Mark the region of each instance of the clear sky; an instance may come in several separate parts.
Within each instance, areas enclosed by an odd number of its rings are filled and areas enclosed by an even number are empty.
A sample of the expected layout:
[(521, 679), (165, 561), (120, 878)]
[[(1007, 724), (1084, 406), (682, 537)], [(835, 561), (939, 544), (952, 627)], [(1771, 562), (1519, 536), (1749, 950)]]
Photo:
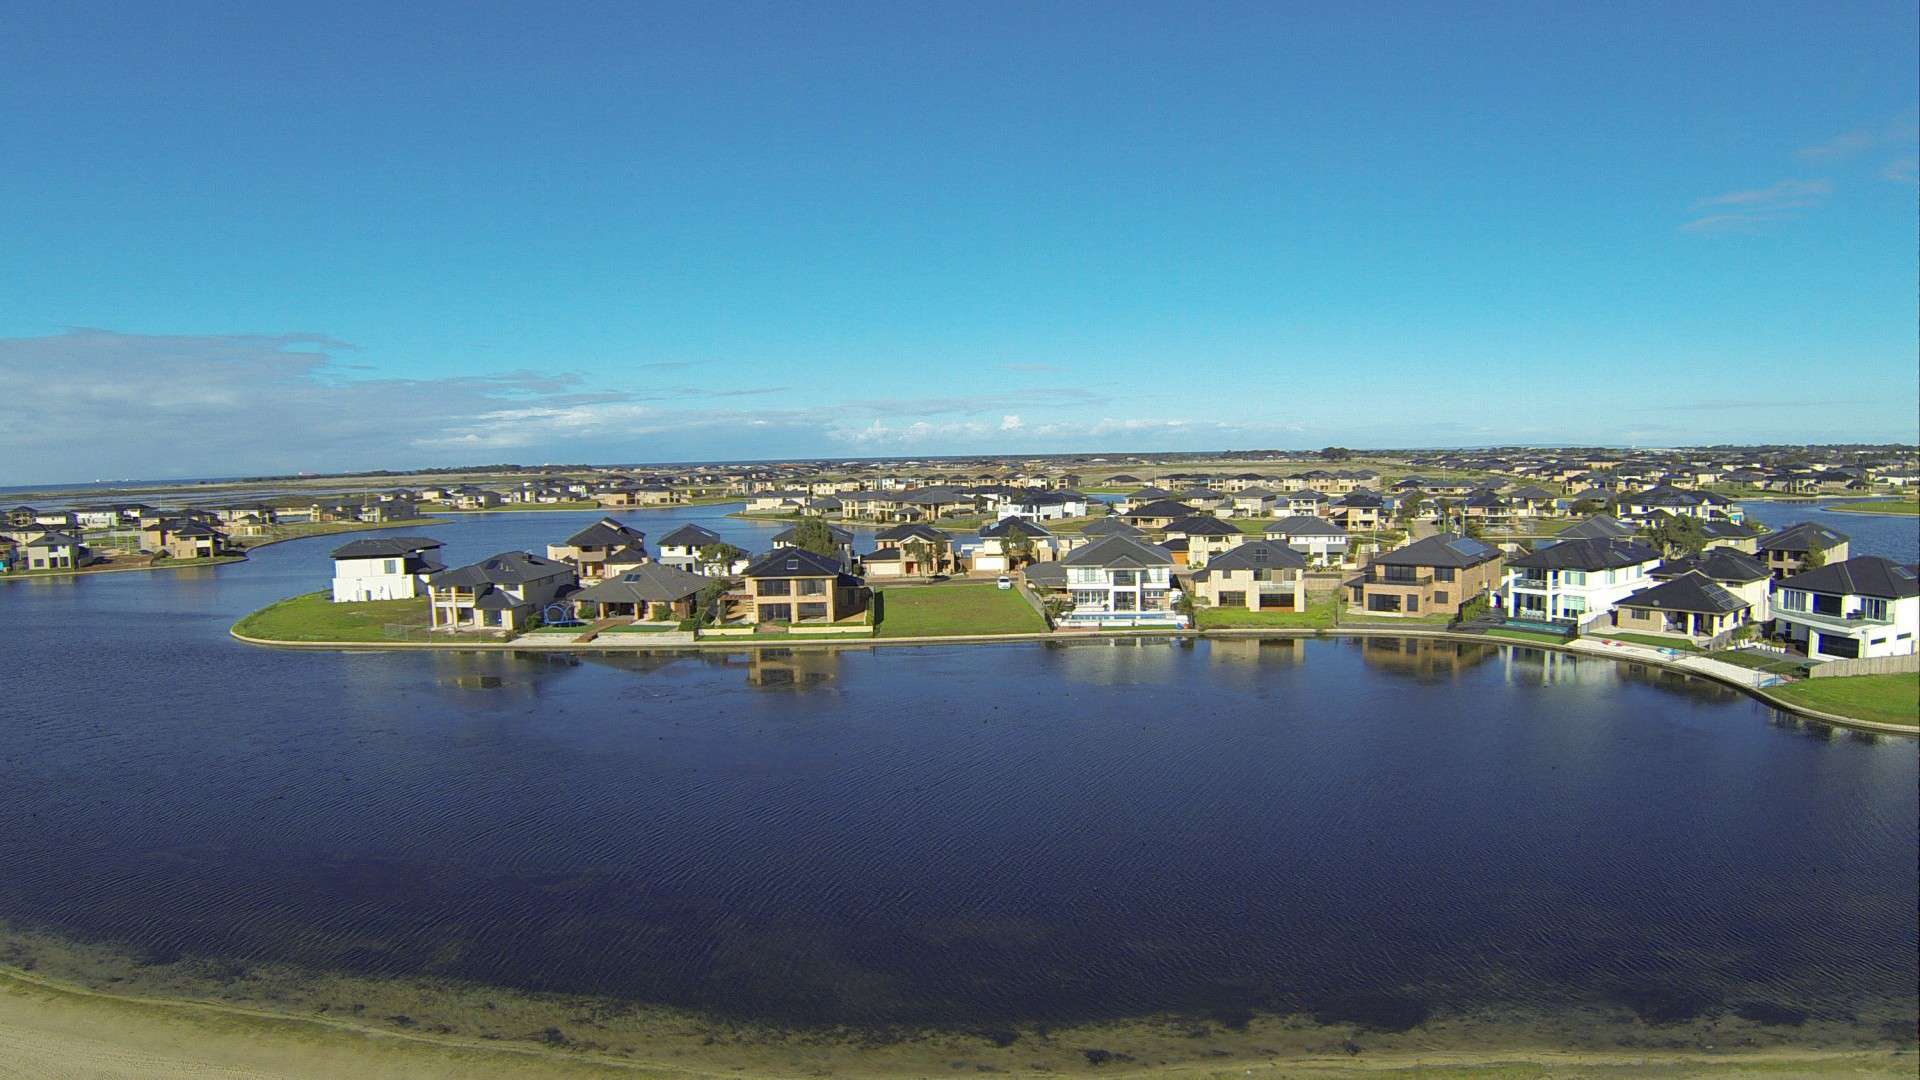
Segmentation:
[(9, 8), (0, 65), (0, 482), (459, 463), (1342, 445), (1909, 440), (1917, 438), (1916, 17), (1913, 3), (772, 4), (95, 4), (66, 1)]

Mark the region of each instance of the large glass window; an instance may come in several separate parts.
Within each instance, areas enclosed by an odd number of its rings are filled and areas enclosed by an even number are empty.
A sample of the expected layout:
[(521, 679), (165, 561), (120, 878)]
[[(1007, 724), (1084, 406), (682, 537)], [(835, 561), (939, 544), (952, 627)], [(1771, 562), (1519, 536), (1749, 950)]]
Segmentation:
[(828, 606), (823, 603), (804, 603), (797, 606), (797, 616), (799, 620), (824, 620), (828, 618)]
[(827, 590), (827, 580), (823, 578), (809, 578), (796, 581), (796, 592), (802, 596), (820, 596), (825, 594)]
[(793, 582), (789, 579), (761, 579), (757, 585), (757, 596), (777, 596), (782, 597), (791, 595)]

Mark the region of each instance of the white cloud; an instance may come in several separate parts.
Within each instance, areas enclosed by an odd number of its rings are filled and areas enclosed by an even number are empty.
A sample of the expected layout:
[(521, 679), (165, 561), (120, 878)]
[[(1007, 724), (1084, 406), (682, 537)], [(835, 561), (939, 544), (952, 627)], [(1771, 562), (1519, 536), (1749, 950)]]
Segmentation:
[(1000, 426), (1000, 430), (1004, 432), (1017, 431), (1023, 427), (1023, 420), (1018, 414), (1010, 414), (1003, 417)]
[(1736, 190), (1697, 200), (1692, 207), (1695, 212), (1709, 211), (1679, 226), (1683, 231), (1705, 233), (1751, 230), (1763, 224), (1790, 217), (1796, 211), (1818, 206), (1833, 192), (1831, 180), (1818, 179), (1785, 179), (1763, 188)]

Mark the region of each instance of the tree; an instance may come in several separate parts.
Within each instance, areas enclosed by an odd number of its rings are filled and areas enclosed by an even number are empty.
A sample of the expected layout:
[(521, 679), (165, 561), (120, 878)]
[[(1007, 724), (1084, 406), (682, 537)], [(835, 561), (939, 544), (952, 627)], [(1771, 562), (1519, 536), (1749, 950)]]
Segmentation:
[(824, 521), (818, 518), (808, 518), (799, 522), (793, 529), (791, 540), (793, 546), (825, 556), (836, 556), (839, 552), (840, 544), (834, 537), (830, 526)]
[(723, 602), (722, 598), (728, 590), (728, 583), (724, 581), (715, 581), (703, 587), (696, 596), (694, 619), (695, 627), (705, 626), (720, 622), (724, 614), (721, 608)]
[(1016, 524), (1009, 527), (1006, 543), (1007, 551), (1011, 559), (1024, 563), (1032, 561), (1034, 554), (1034, 540), (1022, 526)]
[(1664, 555), (1684, 554), (1689, 555), (1699, 554), (1707, 542), (1701, 523), (1693, 517), (1661, 513), (1657, 516), (1642, 530), (1648, 541)]
[(1344, 447), (1330, 446), (1319, 451), (1319, 455), (1322, 459), (1330, 461), (1343, 461), (1349, 459), (1352, 455), (1352, 451)]
[(1811, 544), (1802, 563), (1802, 570), (1811, 570), (1819, 568), (1827, 564), (1826, 549)]
[(1583, 499), (1575, 502), (1570, 509), (1573, 514), (1583, 516), (1598, 514), (1608, 509), (1608, 505), (1605, 501), (1593, 499)]
[(717, 567), (722, 574), (726, 573), (740, 557), (747, 553), (742, 549), (725, 541), (716, 541), (700, 547), (697, 553), (700, 567), (704, 570)]
[(905, 545), (904, 550), (912, 555), (920, 564), (926, 576), (933, 576), (940, 571), (940, 547), (935, 541), (928, 539), (916, 539)]
[(1484, 535), (1484, 527), (1481, 519), (1464, 517), (1464, 509), (1462, 531), (1464, 536), (1475, 539), (1481, 539)]

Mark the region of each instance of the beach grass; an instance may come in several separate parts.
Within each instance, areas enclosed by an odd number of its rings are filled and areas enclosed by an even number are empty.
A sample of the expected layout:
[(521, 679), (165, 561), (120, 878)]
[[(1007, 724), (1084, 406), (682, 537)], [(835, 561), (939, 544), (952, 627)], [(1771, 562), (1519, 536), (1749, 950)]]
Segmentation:
[(315, 592), (282, 600), (242, 618), (233, 628), (234, 632), (245, 637), (274, 641), (315, 642), (378, 642), (401, 639), (428, 629), (429, 607), (425, 597), (407, 600), (333, 603), (328, 592)]
[(1767, 695), (1794, 705), (1853, 718), (1911, 728), (1920, 728), (1920, 673), (1896, 674), (1807, 679), (1790, 685), (1771, 687), (1766, 690)]
[(876, 636), (883, 638), (1042, 633), (1048, 629), (1043, 619), (1016, 590), (1001, 590), (993, 583), (965, 583), (886, 589), (879, 594), (882, 618)]

